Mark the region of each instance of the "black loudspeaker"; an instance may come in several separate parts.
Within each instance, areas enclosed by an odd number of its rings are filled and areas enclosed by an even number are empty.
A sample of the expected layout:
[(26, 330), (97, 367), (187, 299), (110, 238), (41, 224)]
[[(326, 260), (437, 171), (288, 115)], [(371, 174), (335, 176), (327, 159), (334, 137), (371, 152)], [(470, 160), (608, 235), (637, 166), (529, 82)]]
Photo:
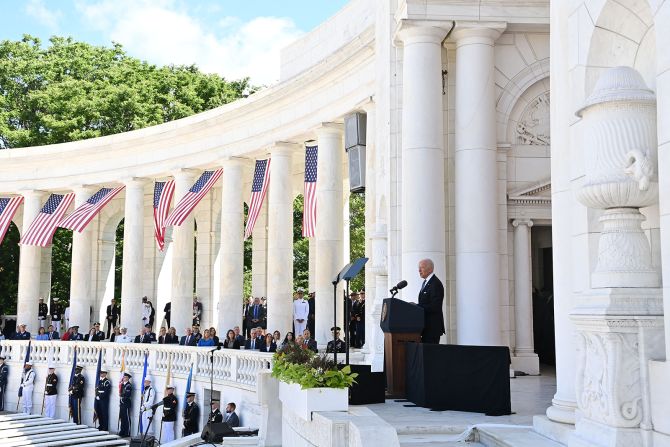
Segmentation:
[(131, 438), (130, 442), (129, 447), (153, 447), (157, 445), (157, 440), (152, 436), (147, 435), (146, 439), (145, 439), (143, 444), (142, 442), (142, 436), (135, 437)]
[(348, 156), (350, 191), (356, 193), (365, 191), (366, 155), (366, 114), (362, 113), (355, 113), (345, 116), (345, 146)]
[(224, 437), (236, 436), (235, 430), (226, 422), (219, 423), (215, 423), (207, 424), (203, 430), (201, 434), (201, 438), (207, 442), (222, 442)]
[(385, 378), (383, 372), (371, 372), (371, 365), (350, 365), (352, 372), (358, 373), (355, 384), (349, 388), (349, 404), (354, 405), (359, 405), (381, 403), (385, 403)]

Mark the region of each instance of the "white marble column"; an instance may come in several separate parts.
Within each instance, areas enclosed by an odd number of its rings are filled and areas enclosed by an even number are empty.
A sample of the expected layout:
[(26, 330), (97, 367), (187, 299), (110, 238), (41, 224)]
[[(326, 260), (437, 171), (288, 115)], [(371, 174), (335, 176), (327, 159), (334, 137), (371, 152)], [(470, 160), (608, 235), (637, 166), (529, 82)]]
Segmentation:
[[(70, 326), (77, 325), (80, 327), (80, 332), (87, 333), (91, 326), (91, 307), (94, 303), (93, 298), (91, 279), (92, 275), (92, 239), (93, 237), (91, 224), (82, 232), (73, 231), (73, 235), (71, 257), (70, 314)], [(92, 187), (81, 186), (73, 189), (75, 193), (75, 209), (87, 201), (95, 191)]]
[(416, 301), (421, 284), (421, 279), (418, 274), (418, 261), (429, 257), (434, 263), (436, 276), (444, 282), (446, 278), (445, 237), (445, 207), (443, 110), (441, 45), (447, 33), (447, 29), (431, 26), (418, 26), (408, 25), (397, 34), (403, 46), (402, 127), (402, 188), (401, 211), (402, 245), (402, 276), (409, 284), (403, 295), (405, 300)]
[[(136, 336), (142, 325), (142, 288), (144, 265), (144, 187), (147, 181), (138, 177), (125, 180), (124, 231), (121, 298), (121, 324), (128, 329), (128, 335)], [(161, 307), (157, 312), (163, 311)]]
[(534, 353), (533, 334), (532, 289), (530, 238), (530, 229), (533, 225), (533, 221), (529, 219), (515, 219), (512, 224), (514, 228), (514, 269), (515, 291), (515, 353), (512, 359), (512, 365), (514, 369), (532, 375), (539, 375), (539, 357)]
[[(332, 280), (343, 267), (342, 259), (343, 229), (342, 213), (343, 193), (342, 188), (344, 147), (343, 146), (343, 133), (340, 125), (328, 123), (323, 125), (316, 130), (319, 149), (316, 192), (317, 202), (316, 233), (316, 248), (317, 256), (315, 266), (315, 339), (320, 344), (326, 344), (331, 337), (330, 329), (333, 325), (334, 317), (333, 291)], [(338, 304), (338, 325), (343, 328), (343, 314)], [(338, 292), (338, 303), (341, 303), (341, 292)]]
[[(38, 330), (38, 301), (40, 292), (41, 276), (41, 247), (20, 245), (19, 272), (18, 296), (17, 305), (17, 324), (28, 324), (27, 330), (32, 333), (37, 334)], [(31, 190), (21, 193), (24, 197), (22, 230), (24, 234), (42, 208), (47, 193), (41, 191)]]
[[(175, 327), (178, 334), (182, 334), (186, 327), (192, 326), (193, 318), (194, 266), (194, 218), (192, 212), (184, 221), (181, 226), (174, 226), (172, 233), (172, 271), (171, 280), (172, 284), (171, 295), (171, 326)], [(174, 201), (175, 205), (187, 193), (195, 181), (196, 173), (187, 169), (182, 169), (175, 172), (175, 190)]]
[(268, 219), (267, 208), (267, 198), (263, 204), (259, 214), (252, 233), (252, 296), (262, 297), (267, 296), (267, 238), (268, 232), (267, 223)]
[(242, 304), (243, 283), (244, 247), (243, 239), (244, 229), (244, 205), (241, 185), (243, 184), (244, 162), (239, 159), (228, 159), (223, 162), (221, 224), (221, 245), (220, 249), (221, 267), (221, 279), (217, 323), (218, 331), (222, 333), (236, 326), (241, 326), (242, 320), (241, 308)]
[(278, 330), (283, 334), (292, 330), (293, 265), (293, 211), (292, 176), (292, 153), (297, 149), (297, 145), (288, 143), (278, 143), (271, 148), (271, 162), (270, 181), (268, 195), (268, 216), (267, 299), (267, 329), (271, 331)]
[(455, 122), (455, 217), (456, 263), (457, 337), (458, 344), (475, 345), (497, 345), (501, 344), (498, 261), (496, 196), (497, 192), (495, 96), (494, 83), (494, 45), (505, 26), (473, 24), (457, 24), (452, 36), (457, 42), (456, 65)]

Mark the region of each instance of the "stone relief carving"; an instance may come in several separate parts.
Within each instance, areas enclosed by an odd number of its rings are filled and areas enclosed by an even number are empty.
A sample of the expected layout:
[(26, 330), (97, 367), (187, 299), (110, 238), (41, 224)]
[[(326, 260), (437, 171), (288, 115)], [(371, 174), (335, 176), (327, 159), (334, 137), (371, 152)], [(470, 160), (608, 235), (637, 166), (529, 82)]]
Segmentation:
[(653, 162), (648, 155), (637, 149), (629, 151), (626, 155), (627, 160), (626, 163), (624, 173), (632, 177), (638, 184), (639, 189), (642, 191), (648, 190), (650, 185), (651, 179), (654, 173), (654, 166)]
[(546, 146), (550, 145), (550, 101), (549, 92), (546, 92), (536, 98), (527, 106), (522, 115), (522, 117), (517, 124), (516, 133), (517, 131), (517, 143), (524, 145), (537, 145)]

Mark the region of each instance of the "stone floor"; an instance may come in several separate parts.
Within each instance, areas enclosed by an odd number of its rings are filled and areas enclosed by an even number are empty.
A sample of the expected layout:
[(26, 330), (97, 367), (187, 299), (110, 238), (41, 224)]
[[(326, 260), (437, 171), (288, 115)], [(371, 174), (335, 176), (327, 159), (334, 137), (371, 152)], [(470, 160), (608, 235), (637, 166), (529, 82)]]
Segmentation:
[(521, 376), (511, 380), (511, 397), (513, 414), (505, 416), (487, 416), (483, 414), (454, 411), (444, 411), (440, 412), (418, 407), (406, 408), (407, 402), (398, 402), (388, 399), (385, 404), (366, 405), (375, 413), (395, 428), (402, 447), (429, 446), (461, 446), (465, 445), (474, 446), (485, 445), (471, 442), (466, 443), (457, 441), (460, 435), (474, 425), (484, 424), (489, 425), (507, 425), (516, 427), (491, 427), (492, 430), (516, 435), (516, 432), (528, 432), (532, 424), (533, 415), (544, 414), (556, 391), (556, 379), (553, 367), (543, 367), (540, 376)]

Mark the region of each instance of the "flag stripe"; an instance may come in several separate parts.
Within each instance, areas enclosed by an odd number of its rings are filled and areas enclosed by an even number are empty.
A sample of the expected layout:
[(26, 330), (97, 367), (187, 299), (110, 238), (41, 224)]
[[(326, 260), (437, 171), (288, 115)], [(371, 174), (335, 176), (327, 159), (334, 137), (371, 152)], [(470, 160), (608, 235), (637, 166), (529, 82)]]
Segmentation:
[(318, 146), (307, 146), (305, 154), (305, 172), (303, 206), (303, 229), (302, 233), (303, 237), (314, 237), (316, 225), (316, 192), (317, 172)]
[(166, 229), (165, 228), (165, 220), (167, 217), (175, 188), (175, 184), (174, 179), (166, 182), (156, 182), (154, 189), (153, 215), (154, 217), (154, 235), (160, 250), (164, 251)]
[(0, 243), (1, 245), (7, 232), (13, 218), (24, 199), (23, 196), (16, 196), (18, 197), (6, 198), (0, 198)]
[(267, 159), (265, 160), (257, 160), (256, 163), (254, 177), (252, 184), (252, 190), (248, 210), (248, 214), (244, 237), (246, 239), (251, 236), (257, 219), (260, 213), (269, 183), (270, 173), (270, 165), (271, 159)]
[(198, 180), (180, 200), (166, 219), (164, 226), (177, 226), (181, 225), (197, 205), (219, 179), (224, 169), (220, 168), (215, 171), (205, 171)]
[(124, 185), (113, 189), (109, 188), (102, 188), (93, 195), (87, 201), (82, 204), (71, 214), (60, 223), (60, 227), (71, 229), (81, 233), (95, 216), (122, 190), (126, 187)]
[(29, 245), (45, 247), (49, 245), (60, 221), (74, 199), (74, 193), (70, 193), (63, 195), (55, 194), (51, 194), (44, 206), (40, 212), (31, 224), (19, 242), (23, 245)]

